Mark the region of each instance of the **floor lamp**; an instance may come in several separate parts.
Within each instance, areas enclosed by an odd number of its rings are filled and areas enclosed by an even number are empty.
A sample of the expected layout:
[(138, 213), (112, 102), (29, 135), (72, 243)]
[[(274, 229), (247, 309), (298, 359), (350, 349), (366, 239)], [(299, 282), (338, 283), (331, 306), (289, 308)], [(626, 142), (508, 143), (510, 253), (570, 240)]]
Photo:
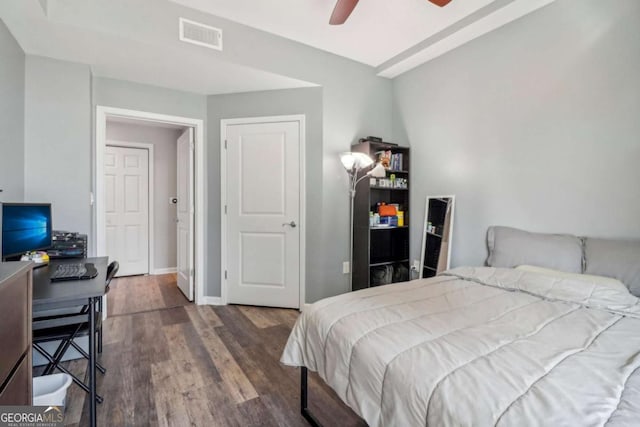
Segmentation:
[(381, 178), (386, 176), (386, 171), (382, 164), (378, 163), (370, 170), (358, 178), (359, 173), (363, 170), (372, 166), (375, 162), (367, 154), (356, 152), (345, 152), (340, 155), (340, 159), (344, 167), (348, 174), (349, 178), (350, 212), (350, 229), (349, 252), (349, 291), (353, 291), (353, 253), (354, 231), (354, 202), (358, 183), (365, 179), (370, 177)]

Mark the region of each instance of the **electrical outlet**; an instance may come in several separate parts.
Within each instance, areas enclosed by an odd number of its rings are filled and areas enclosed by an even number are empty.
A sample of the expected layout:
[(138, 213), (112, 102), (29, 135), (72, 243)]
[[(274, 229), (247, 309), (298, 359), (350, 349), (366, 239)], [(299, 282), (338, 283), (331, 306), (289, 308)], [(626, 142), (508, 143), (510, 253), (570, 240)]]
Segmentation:
[(350, 262), (346, 261), (344, 262), (343, 263), (343, 274), (349, 274), (350, 272)]
[(412, 269), (415, 271), (419, 271), (420, 265), (420, 261), (418, 260), (413, 260)]

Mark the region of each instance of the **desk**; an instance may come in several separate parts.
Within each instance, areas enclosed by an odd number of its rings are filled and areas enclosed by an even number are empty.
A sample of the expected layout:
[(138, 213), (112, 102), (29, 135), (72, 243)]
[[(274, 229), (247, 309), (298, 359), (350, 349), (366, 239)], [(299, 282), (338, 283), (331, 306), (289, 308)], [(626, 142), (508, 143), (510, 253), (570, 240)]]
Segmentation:
[[(36, 318), (39, 311), (79, 306), (89, 304), (89, 327), (91, 331), (95, 330), (96, 322), (96, 305), (97, 299), (105, 295), (106, 274), (108, 263), (108, 257), (59, 260), (52, 260), (49, 266), (33, 269), (33, 313)], [(99, 274), (94, 279), (86, 280), (51, 282), (49, 273), (60, 263), (93, 263)], [(92, 332), (89, 336), (89, 361), (88, 365), (90, 394), (89, 398), (90, 408), (90, 427), (96, 426), (96, 336)]]

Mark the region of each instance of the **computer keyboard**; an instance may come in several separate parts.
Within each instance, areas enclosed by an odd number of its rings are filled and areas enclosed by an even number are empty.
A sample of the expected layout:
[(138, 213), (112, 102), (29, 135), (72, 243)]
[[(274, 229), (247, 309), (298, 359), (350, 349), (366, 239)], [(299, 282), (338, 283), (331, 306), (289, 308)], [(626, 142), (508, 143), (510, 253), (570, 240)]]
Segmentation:
[(58, 264), (50, 274), (50, 280), (53, 281), (78, 280), (90, 279), (97, 276), (97, 271), (94, 265), (89, 263), (70, 263), (68, 264)]

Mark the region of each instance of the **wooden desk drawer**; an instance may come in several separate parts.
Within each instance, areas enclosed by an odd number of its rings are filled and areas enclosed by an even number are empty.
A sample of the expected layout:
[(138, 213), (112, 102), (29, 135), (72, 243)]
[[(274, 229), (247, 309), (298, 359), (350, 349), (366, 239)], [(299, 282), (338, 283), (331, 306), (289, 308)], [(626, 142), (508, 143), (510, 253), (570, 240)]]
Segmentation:
[(31, 405), (32, 401), (32, 395), (31, 362), (30, 357), (25, 356), (19, 366), (19, 367), (4, 389), (0, 393), (0, 405)]
[(2, 384), (23, 354), (30, 349), (30, 316), (29, 274), (24, 274), (10, 279), (0, 285), (0, 346), (0, 384)]

